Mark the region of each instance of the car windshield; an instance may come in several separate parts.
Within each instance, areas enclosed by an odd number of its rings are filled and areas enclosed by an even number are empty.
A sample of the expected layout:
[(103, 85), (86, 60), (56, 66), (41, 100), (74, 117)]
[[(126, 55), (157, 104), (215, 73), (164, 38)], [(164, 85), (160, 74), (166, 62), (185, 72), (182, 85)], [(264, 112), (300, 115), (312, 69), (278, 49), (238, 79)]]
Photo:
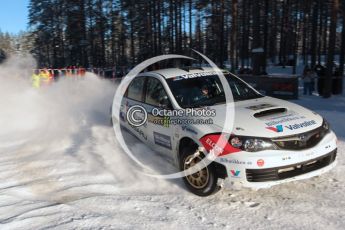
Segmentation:
[[(176, 100), (182, 108), (195, 108), (207, 106), (211, 106), (219, 104), (224, 104), (226, 100), (224, 90), (218, 75), (206, 75), (190, 78), (177, 77), (166, 80)], [(245, 83), (234, 76), (228, 73), (224, 73), (224, 74), (231, 89), (233, 96), (235, 102), (263, 97), (263, 96), (255, 91)]]

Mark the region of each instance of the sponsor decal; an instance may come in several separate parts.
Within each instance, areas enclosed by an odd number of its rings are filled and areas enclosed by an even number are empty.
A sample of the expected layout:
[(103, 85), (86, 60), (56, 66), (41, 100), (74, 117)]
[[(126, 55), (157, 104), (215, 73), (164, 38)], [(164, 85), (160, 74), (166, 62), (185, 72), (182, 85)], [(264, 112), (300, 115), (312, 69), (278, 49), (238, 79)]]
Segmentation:
[(238, 170), (230, 170), (232, 176), (234, 177), (238, 177), (240, 173), (240, 171)]
[(301, 119), (305, 119), (306, 118), (305, 116), (301, 116), (293, 114), (289, 114), (287, 115), (281, 116), (270, 118), (264, 119), (269, 122), (264, 123), (268, 126), (273, 126), (284, 123), (292, 121)]
[(160, 133), (154, 132), (153, 131), (154, 139), (155, 144), (163, 147), (168, 149), (172, 149), (171, 139), (170, 136), (165, 135)]
[[(208, 152), (213, 151), (213, 153), (217, 156), (221, 156), (237, 152), (242, 151), (239, 149), (235, 148), (229, 144), (228, 140), (222, 135), (220, 134), (209, 134), (211, 135), (207, 135), (201, 138), (200, 141)], [(220, 147), (223, 146), (224, 146), (224, 148)]]
[(290, 111), (289, 109), (289, 113), (286, 114), (286, 113), (279, 114), (275, 115), (272, 117), (263, 117), (262, 120), (269, 121), (276, 121), (278, 119), (290, 117), (294, 117), (299, 116), (295, 111)]
[(274, 127), (267, 127), (265, 128), (273, 131), (276, 132), (283, 132), (283, 126), (282, 125), (278, 125)]
[(247, 107), (246, 107), (247, 109), (254, 110), (254, 111), (268, 108), (275, 107), (275, 105), (269, 104), (257, 104), (259, 105), (255, 105)]
[(188, 126), (182, 126), (182, 130), (188, 132), (193, 133), (191, 134), (197, 135), (198, 133), (198, 132)]
[(259, 159), (258, 161), (257, 159), (257, 164), (259, 167), (263, 167), (265, 163), (263, 159)]
[(248, 164), (246, 165), (252, 165), (252, 162), (250, 161), (244, 162), (246, 161), (241, 161), (237, 159), (220, 158), (219, 158), (219, 160), (221, 163), (230, 164), (244, 165)]
[(221, 158), (219, 158), (220, 160), (220, 162), (230, 164), (238, 164), (243, 165), (241, 164), (246, 164), (246, 162), (244, 161), (240, 161), (236, 159)]
[[(301, 123), (298, 123), (290, 125), (285, 125), (284, 127), (290, 130), (293, 130), (303, 128), (317, 124), (316, 123), (316, 121), (312, 120), (308, 121), (305, 121)], [(270, 126), (265, 128), (271, 130), (273, 131), (276, 132), (283, 132), (283, 127), (282, 125), (278, 125), (274, 127)], [(305, 136), (300, 136), (300, 140), (303, 140), (307, 137)]]
[(186, 74), (179, 76), (174, 77), (173, 80), (175, 81), (187, 79), (196, 78), (200, 77), (209, 76), (216, 75), (217, 73), (213, 71), (209, 72), (205, 72), (197, 73), (190, 74)]
[(306, 121), (301, 123), (290, 125), (286, 125), (285, 127), (290, 130), (293, 130), (302, 128), (314, 125), (316, 124), (316, 121), (312, 120), (308, 121)]

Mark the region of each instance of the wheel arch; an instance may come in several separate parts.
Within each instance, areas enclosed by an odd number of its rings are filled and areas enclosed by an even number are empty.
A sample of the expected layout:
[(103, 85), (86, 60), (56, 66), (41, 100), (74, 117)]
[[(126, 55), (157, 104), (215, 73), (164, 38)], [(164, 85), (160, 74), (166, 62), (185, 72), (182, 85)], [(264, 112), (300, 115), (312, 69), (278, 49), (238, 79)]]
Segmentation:
[[(201, 144), (197, 141), (191, 138), (186, 136), (186, 137), (181, 138), (178, 144), (178, 151), (177, 158), (178, 164), (180, 161), (180, 157), (183, 149), (187, 147), (188, 146), (195, 145), (195, 147), (201, 146)], [(226, 168), (225, 166), (215, 161), (211, 163), (215, 166), (218, 177), (223, 179), (227, 177), (227, 173)]]

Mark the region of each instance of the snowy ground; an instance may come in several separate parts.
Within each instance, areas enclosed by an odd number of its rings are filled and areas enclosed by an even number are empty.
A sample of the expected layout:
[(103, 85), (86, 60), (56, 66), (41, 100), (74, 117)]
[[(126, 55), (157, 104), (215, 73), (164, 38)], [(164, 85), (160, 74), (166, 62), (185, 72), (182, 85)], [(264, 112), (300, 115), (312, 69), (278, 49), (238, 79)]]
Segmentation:
[[(331, 172), (316, 178), (277, 186), (266, 190), (252, 191), (247, 189), (238, 191), (222, 191), (211, 197), (201, 198), (188, 193), (180, 180), (167, 181), (150, 178), (140, 173), (133, 162), (127, 158), (115, 141), (113, 130), (109, 125), (108, 113), (115, 87), (90, 75), (83, 81), (64, 81), (47, 89), (43, 89), (38, 92), (11, 81), (1, 80), (1, 74), (7, 74), (0, 69), (0, 105), (1, 109), (0, 122), (0, 224), (1, 229), (141, 229), (279, 229), (344, 229), (345, 201), (343, 197), (345, 193), (345, 161), (343, 155), (345, 148), (345, 97), (339, 96), (327, 100), (313, 96), (305, 97), (295, 102), (317, 111), (328, 119), (339, 138), (338, 166)], [(147, 164), (152, 165), (156, 172), (163, 172), (167, 169), (165, 159), (154, 153), (130, 136), (126, 136), (132, 148), (143, 153)]]

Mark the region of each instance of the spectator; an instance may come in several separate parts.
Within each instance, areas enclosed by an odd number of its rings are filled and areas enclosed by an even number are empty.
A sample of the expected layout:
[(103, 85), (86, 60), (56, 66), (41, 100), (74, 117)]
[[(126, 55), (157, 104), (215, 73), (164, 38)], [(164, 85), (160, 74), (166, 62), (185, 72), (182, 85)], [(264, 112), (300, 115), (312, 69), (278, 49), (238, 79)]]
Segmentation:
[(314, 92), (316, 88), (315, 85), (317, 77), (317, 73), (312, 69), (308, 70), (310, 71), (311, 80), (310, 91), (313, 92)]
[(40, 88), (40, 79), (39, 72), (38, 70), (34, 70), (32, 77), (32, 87), (37, 89)]
[(306, 66), (303, 72), (303, 77), (302, 75), (303, 83), (304, 95), (311, 95), (312, 93), (312, 87), (313, 89), (312, 85), (313, 79), (314, 77), (312, 72), (308, 66)]
[(324, 81), (326, 73), (326, 70), (324, 66), (323, 67), (320, 63), (315, 66), (315, 70), (317, 74), (317, 89), (318, 93), (320, 96), (323, 95)]

